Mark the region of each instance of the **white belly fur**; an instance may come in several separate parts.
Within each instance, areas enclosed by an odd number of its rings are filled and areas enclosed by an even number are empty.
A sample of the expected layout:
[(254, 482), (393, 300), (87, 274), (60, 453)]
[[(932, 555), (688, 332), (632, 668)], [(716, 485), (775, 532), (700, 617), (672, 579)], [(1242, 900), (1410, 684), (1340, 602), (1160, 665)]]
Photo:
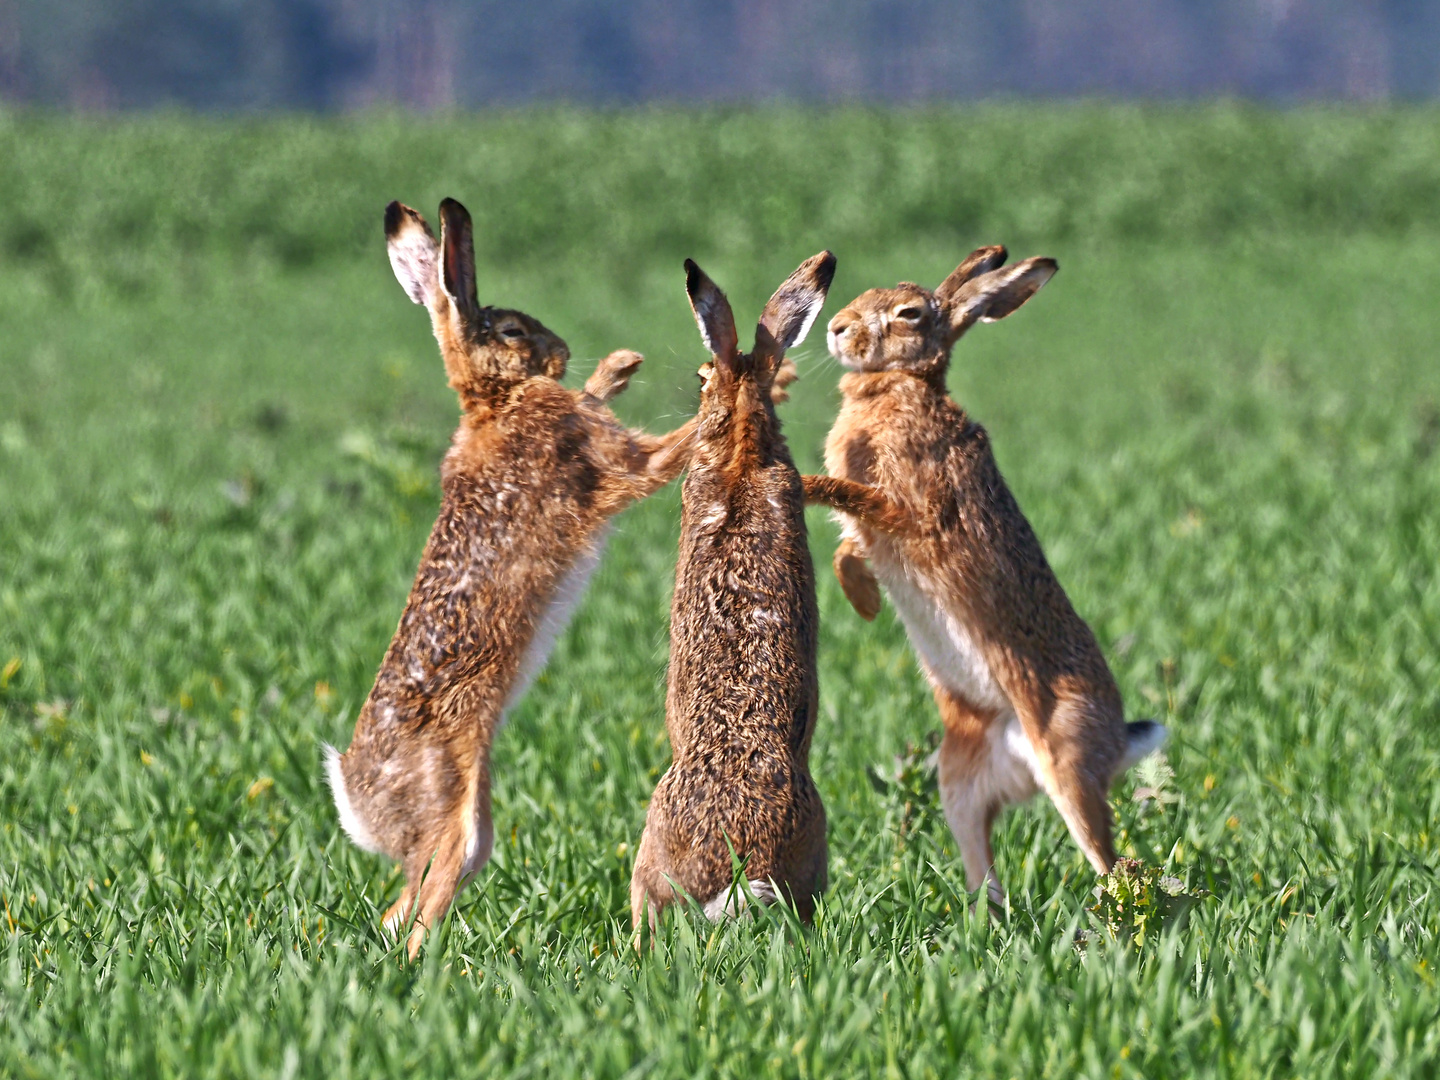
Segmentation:
[(559, 636), (563, 632), (584, 595), (590, 579), (600, 562), (608, 535), (608, 528), (600, 532), (588, 548), (581, 551), (570, 568), (560, 580), (548, 606), (541, 616), (532, 639), (523, 656), (514, 682), (505, 702), (502, 717), (521, 699), (543, 667)]
[(883, 541), (871, 547), (872, 566), (905, 626), (910, 640), (923, 666), (930, 677), (975, 707), (1002, 710), (1009, 709), (1009, 702), (993, 675), (989, 666), (967, 625), (943, 608), (921, 580), (913, 576), (900, 560), (887, 551)]
[[(503, 724), (510, 709), (521, 699), (543, 667), (556, 641), (567, 625), (575, 609), (583, 598), (590, 578), (599, 564), (605, 545), (608, 530), (602, 530), (588, 548), (581, 551), (559, 582), (549, 603), (540, 618), (531, 641), (523, 655), (513, 684), (502, 709), (499, 724)], [(462, 882), (479, 871), (489, 859), (493, 846), (493, 827), (488, 814), (475, 805), (469, 825), (465, 856), (460, 875)]]
[[(908, 636), (928, 677), (975, 707), (995, 709), (1001, 722), (992, 728), (989, 740), (990, 754), (986, 767), (967, 782), (978, 785), (972, 797), (997, 797), (1005, 804), (1026, 800), (1038, 788), (1045, 788), (1045, 777), (1033, 747), (970, 630), (961, 619), (945, 609), (921, 580), (881, 541), (870, 546), (870, 563), (906, 628)], [(953, 816), (947, 801), (947, 819)]]

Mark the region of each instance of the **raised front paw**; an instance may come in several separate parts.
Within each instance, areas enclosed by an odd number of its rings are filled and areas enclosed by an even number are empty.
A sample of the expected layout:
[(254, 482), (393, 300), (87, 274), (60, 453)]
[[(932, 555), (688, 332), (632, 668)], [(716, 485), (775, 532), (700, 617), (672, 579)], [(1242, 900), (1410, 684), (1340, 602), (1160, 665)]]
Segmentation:
[(785, 357), (777, 369), (773, 379), (770, 396), (773, 403), (779, 404), (789, 400), (789, 392), (788, 387), (798, 379), (798, 369), (792, 359)]
[(867, 621), (874, 621), (881, 607), (881, 597), (879, 583), (865, 559), (849, 540), (842, 542), (836, 550), (833, 561), (834, 572), (847, 598), (857, 613)]
[(608, 402), (627, 388), (631, 378), (643, 361), (643, 356), (634, 350), (622, 349), (613, 352), (601, 360), (585, 384), (584, 393), (598, 403)]

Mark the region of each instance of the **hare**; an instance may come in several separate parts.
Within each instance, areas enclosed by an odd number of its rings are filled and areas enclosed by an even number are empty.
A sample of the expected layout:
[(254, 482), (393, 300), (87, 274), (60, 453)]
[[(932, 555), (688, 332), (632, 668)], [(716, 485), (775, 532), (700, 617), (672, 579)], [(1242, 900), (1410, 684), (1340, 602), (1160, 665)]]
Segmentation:
[(826, 442), (827, 477), (807, 481), (807, 498), (839, 507), (843, 536), (833, 567), (856, 611), (872, 620), (880, 608), (879, 578), (898, 611), (933, 690), (945, 731), (939, 754), (939, 782), (944, 813), (958, 843), (971, 891), (986, 883), (991, 901), (1002, 901), (990, 841), (991, 825), (1002, 808), (1045, 790), (1097, 873), (1109, 873), (1114, 861), (1107, 790), (1120, 773), (1164, 742), (1165, 727), (1150, 721), (1125, 723), (1119, 690), (1090, 628), (1076, 613), (997, 467), (986, 431), (946, 395), (945, 376), (953, 345), (976, 321), (993, 322), (1018, 309), (1057, 272), (1054, 260), (1034, 257), (1002, 270), (1007, 251), (999, 246), (976, 250), (933, 292), (912, 283), (865, 292), (830, 320), (829, 351), (850, 371), (841, 378), (842, 406)]
[(666, 721), (674, 757), (650, 802), (631, 880), (632, 919), (638, 936), (647, 910), (652, 927), (659, 911), (685, 894), (701, 904), (711, 920), (738, 913), (748, 897), (733, 890), (732, 855), (742, 861), (752, 896), (765, 903), (784, 898), (808, 921), (827, 880), (826, 818), (807, 764), (817, 705), (815, 580), (807, 541), (802, 480), (792, 461), (772, 405), (794, 374), (783, 353), (803, 339), (824, 302), (834, 271), (834, 256), (826, 251), (806, 261), (773, 295), (760, 318), (753, 352), (740, 354), (732, 310), (723, 292), (692, 262), (686, 261), (687, 291), (703, 339), (714, 359), (701, 368), (702, 386), (694, 452), (682, 492), (681, 536), (672, 609)]
[(411, 300), (428, 307), (450, 384), (459, 396), (463, 416), (441, 467), (442, 504), (399, 624), (344, 755), (327, 746), (326, 767), (342, 827), (360, 847), (401, 861), (406, 885), (382, 922), (394, 934), (416, 916), (407, 949), (412, 959), (462, 883), (485, 864), (492, 849), (489, 764), (493, 739), (508, 709), (523, 695), (578, 602), (601, 555), (608, 518), (676, 477), (688, 463), (694, 420), (666, 436), (654, 437), (624, 428), (602, 404), (625, 388), (642, 357), (624, 350), (605, 358), (579, 394), (560, 385), (570, 353), (562, 339), (525, 313), (478, 305), (471, 218), (461, 204), (448, 198), (441, 205), (442, 240), (438, 245), (421, 215), (395, 201), (386, 208), (385, 225), (392, 268)]

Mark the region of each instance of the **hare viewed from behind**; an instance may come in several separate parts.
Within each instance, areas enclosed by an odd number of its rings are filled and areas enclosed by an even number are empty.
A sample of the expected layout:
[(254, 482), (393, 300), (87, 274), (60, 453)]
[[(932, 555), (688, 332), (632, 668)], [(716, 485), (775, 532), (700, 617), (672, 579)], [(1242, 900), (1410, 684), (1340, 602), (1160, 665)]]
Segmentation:
[(879, 611), (878, 578), (894, 603), (934, 692), (944, 726), (938, 777), (944, 813), (958, 843), (970, 890), (986, 882), (991, 900), (1002, 900), (990, 843), (991, 824), (1002, 808), (1044, 789), (1096, 871), (1108, 874), (1115, 860), (1107, 792), (1116, 776), (1162, 743), (1166, 729), (1154, 722), (1125, 723), (1119, 690), (1090, 628), (1074, 610), (996, 464), (986, 431), (946, 395), (945, 376), (953, 344), (976, 322), (999, 320), (1022, 306), (1058, 269), (1054, 260), (1034, 257), (1004, 269), (1003, 246), (974, 251), (934, 292), (910, 283), (866, 292), (830, 320), (829, 351), (851, 371), (841, 378), (842, 406), (826, 443), (827, 479), (809, 482), (811, 500), (835, 504), (852, 483), (874, 486), (891, 521), (910, 522), (898, 532), (879, 529), (855, 514), (839, 513), (844, 537), (835, 557), (835, 571), (854, 607), (869, 620)]
[(408, 946), (412, 959), (464, 880), (481, 868), (491, 853), (490, 760), (492, 742), (506, 711), (525, 691), (580, 598), (600, 556), (609, 517), (677, 476), (687, 464), (694, 420), (664, 438), (623, 428), (602, 403), (625, 388), (641, 357), (623, 350), (604, 359), (581, 393), (561, 386), (569, 352), (561, 339), (527, 314), (478, 304), (471, 219), (458, 201), (441, 203), (442, 240), (438, 245), (422, 216), (397, 202), (387, 208), (385, 221), (391, 265), (410, 299), (428, 307), (450, 384), (459, 396), (463, 416), (442, 465), (442, 504), (402, 617), (344, 755), (327, 747), (327, 769), (341, 824), (358, 846), (400, 860), (406, 878), (403, 892), (382, 920), (395, 933), (416, 915)]
[(752, 894), (763, 903), (784, 897), (807, 920), (828, 876), (824, 808), (809, 772), (808, 757), (817, 706), (815, 582), (805, 526), (803, 487), (772, 408), (776, 381), (790, 381), (784, 351), (802, 340), (823, 304), (834, 272), (835, 258), (827, 251), (806, 261), (773, 295), (760, 318), (753, 352), (741, 354), (730, 304), (719, 288), (692, 262), (687, 261), (687, 293), (712, 360), (703, 369), (695, 449), (682, 492), (682, 526), (672, 609), (666, 721), (674, 759), (652, 795), (632, 877), (632, 918), (638, 935), (643, 921), (684, 894), (698, 902), (712, 920), (737, 911), (746, 898), (732, 893), (732, 855), (742, 861)]

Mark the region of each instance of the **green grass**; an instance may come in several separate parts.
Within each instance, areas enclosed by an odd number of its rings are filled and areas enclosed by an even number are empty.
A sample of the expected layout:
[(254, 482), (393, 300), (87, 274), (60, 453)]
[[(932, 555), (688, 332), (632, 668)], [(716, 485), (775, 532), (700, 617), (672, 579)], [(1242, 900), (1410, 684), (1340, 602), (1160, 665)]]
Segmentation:
[[(1016, 106), (971, 112), (520, 113), (492, 118), (229, 121), (0, 119), (0, 671), (0, 1072), (11, 1075), (364, 1076), (1434, 1076), (1440, 1064), (1440, 362), (1440, 113)], [(680, 258), (693, 254), (730, 292), (743, 322), (798, 260), (827, 244), (841, 257), (827, 317), (862, 288), (907, 277), (933, 283), (982, 241), (1059, 257), (1063, 271), (1023, 313), (965, 339), (952, 388), (992, 432), (1003, 470), (1114, 667), (1132, 716), (1159, 716), (1173, 730), (1161, 800), (1136, 801), (1133, 775), (1115, 788), (1121, 848), (1212, 894), (1140, 941), (1110, 935), (1092, 907), (1095, 878), (1043, 800), (1003, 817), (995, 846), (1012, 910), (990, 926), (967, 916), (962, 869), (919, 757), (938, 720), (895, 619), (861, 624), (822, 572), (821, 717), (812, 762), (830, 816), (831, 886), (812, 931), (773, 916), (717, 928), (681, 917), (649, 956), (628, 948), (628, 874), (648, 795), (665, 762), (663, 682), (678, 503), (674, 489), (624, 514), (588, 600), (496, 748), (496, 855), (418, 966), (401, 965), (373, 927), (400, 884), (390, 868), (341, 840), (319, 766), (318, 743), (345, 741), (399, 613), (439, 496), (434, 467), (456, 417), (424, 319), (389, 277), (379, 211), (394, 196), (431, 210), (441, 193), (462, 197), (480, 222), (483, 297), (532, 310), (589, 359), (624, 344), (650, 357), (618, 411), (658, 431), (693, 407), (701, 349), (683, 297)], [(816, 467), (839, 375), (817, 337), (800, 350), (801, 384), (783, 416), (801, 466)], [(817, 565), (827, 565), (834, 529), (811, 516)]]

